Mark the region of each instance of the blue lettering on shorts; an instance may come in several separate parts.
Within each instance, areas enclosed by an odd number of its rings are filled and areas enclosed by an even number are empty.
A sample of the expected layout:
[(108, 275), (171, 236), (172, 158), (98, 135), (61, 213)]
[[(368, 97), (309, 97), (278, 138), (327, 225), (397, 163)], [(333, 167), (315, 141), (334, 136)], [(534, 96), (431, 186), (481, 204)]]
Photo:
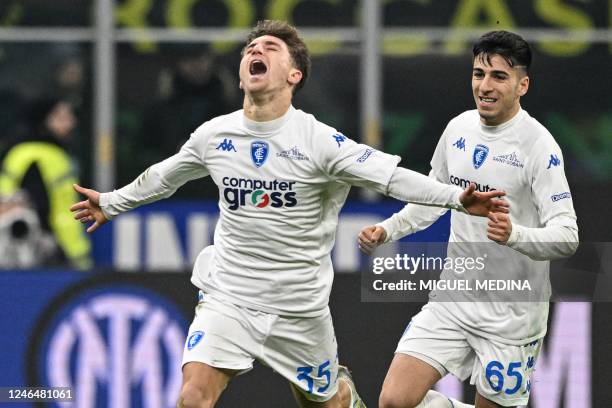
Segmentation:
[[(309, 394), (313, 394), (315, 380), (312, 376), (313, 371), (315, 367), (306, 366), (302, 367), (297, 367), (297, 375), (296, 377), (298, 381), (304, 381), (306, 390)], [(326, 392), (329, 387), (331, 383), (331, 372), (330, 361), (326, 360), (318, 367), (317, 378), (325, 378), (325, 384), (317, 388), (317, 393), (322, 393)]]

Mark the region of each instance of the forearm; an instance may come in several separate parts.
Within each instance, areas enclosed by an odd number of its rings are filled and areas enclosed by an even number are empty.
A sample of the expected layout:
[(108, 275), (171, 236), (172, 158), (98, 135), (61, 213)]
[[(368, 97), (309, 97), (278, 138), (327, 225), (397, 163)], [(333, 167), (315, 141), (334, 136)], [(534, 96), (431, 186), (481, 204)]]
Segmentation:
[(455, 209), (464, 212), (466, 212), (459, 199), (462, 191), (459, 187), (442, 183), (424, 175), (404, 168), (398, 167), (393, 174), (387, 188), (386, 194), (401, 201), (428, 206), (432, 206)]
[(532, 228), (519, 225), (513, 225), (511, 234), (506, 245), (534, 260), (553, 260), (568, 257), (574, 254), (578, 246), (579, 241), (578, 234), (578, 228), (574, 225), (555, 225), (551, 225), (541, 228)]
[(193, 136), (181, 149), (178, 153), (148, 168), (138, 178), (128, 185), (118, 190), (100, 195), (100, 206), (106, 218), (110, 219), (115, 216), (144, 204), (150, 203), (170, 196), (181, 186), (190, 180), (207, 176), (208, 172), (193, 145)]
[(400, 211), (378, 224), (384, 228), (387, 234), (386, 242), (398, 240), (405, 236), (425, 229), (435, 222), (441, 216), (448, 210), (445, 208), (432, 207), (413, 204), (408, 204)]
[(118, 214), (128, 211), (141, 205), (153, 202), (170, 196), (175, 192), (178, 187), (167, 182), (161, 175), (158, 170), (159, 163), (150, 167), (131, 183), (118, 190), (100, 195), (100, 206), (107, 219), (111, 219)]

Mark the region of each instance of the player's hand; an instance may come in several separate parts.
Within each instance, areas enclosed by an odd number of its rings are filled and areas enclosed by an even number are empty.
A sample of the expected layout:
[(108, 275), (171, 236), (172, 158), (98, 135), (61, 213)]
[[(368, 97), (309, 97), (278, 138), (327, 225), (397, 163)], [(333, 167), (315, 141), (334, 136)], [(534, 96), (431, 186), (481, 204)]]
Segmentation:
[(474, 183), (471, 183), (463, 192), (460, 196), (460, 202), (469, 214), (483, 217), (488, 216), (489, 212), (505, 213), (509, 213), (509, 205), (506, 201), (499, 198), (506, 195), (505, 191), (478, 192)]
[(506, 244), (512, 232), (512, 224), (509, 215), (504, 213), (499, 213), (493, 212), (488, 215), (489, 220), (487, 230), (487, 237), (491, 240), (496, 242), (500, 244)]
[(84, 224), (92, 222), (94, 223), (87, 228), (87, 233), (92, 233), (102, 225), (108, 221), (102, 211), (99, 205), (100, 193), (97, 191), (90, 189), (84, 188), (74, 183), (73, 187), (76, 192), (85, 196), (86, 200), (78, 202), (70, 207), (70, 211), (77, 212), (74, 217), (77, 220)]
[(358, 237), (359, 248), (366, 254), (371, 255), (375, 249), (386, 241), (387, 233), (383, 227), (379, 226), (367, 226), (362, 229)]

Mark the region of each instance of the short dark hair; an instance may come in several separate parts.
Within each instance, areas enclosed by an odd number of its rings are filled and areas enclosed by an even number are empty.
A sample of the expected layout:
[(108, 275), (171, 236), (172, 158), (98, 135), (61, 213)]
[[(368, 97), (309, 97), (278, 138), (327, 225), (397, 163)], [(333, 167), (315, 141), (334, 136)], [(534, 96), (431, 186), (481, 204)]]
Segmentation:
[(299, 36), (297, 29), (284, 21), (270, 20), (258, 21), (258, 24), (252, 29), (247, 38), (245, 48), (255, 39), (262, 36), (267, 35), (273, 36), (282, 40), (287, 44), (295, 68), (302, 72), (302, 77), (299, 83), (296, 84), (293, 90), (294, 94), (303, 87), (307, 80), (311, 69), (311, 64), (310, 55), (307, 47), (303, 40)]
[(498, 55), (505, 59), (508, 64), (512, 67), (519, 67), (528, 71), (531, 64), (532, 55), (529, 44), (520, 36), (511, 32), (501, 30), (499, 31), (492, 31), (485, 34), (480, 37), (473, 46), (473, 59), (479, 57), (484, 58), (489, 64), (491, 56)]

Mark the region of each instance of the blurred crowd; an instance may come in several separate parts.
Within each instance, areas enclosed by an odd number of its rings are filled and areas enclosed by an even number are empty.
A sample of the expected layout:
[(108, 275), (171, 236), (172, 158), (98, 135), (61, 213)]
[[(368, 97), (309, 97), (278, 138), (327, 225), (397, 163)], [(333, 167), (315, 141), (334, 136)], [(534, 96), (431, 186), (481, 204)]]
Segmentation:
[[(0, 269), (19, 269), (41, 267), (54, 267), (87, 270), (93, 266), (91, 242), (82, 225), (74, 220), (68, 208), (79, 199), (72, 186), (75, 182), (91, 186), (92, 146), (93, 141), (91, 82), (87, 53), (77, 47), (30, 45), (37, 50), (31, 58), (20, 57), (21, 47), (0, 46), (0, 73), (4, 74), (0, 84), (0, 128), (4, 129), (0, 137)], [(234, 75), (216, 65), (216, 59), (204, 47), (186, 45), (173, 48), (156, 79), (156, 97), (143, 107), (133, 131), (118, 144), (118, 162), (129, 164), (119, 170), (125, 183), (152, 164), (174, 154), (200, 124), (209, 119), (236, 109), (239, 91)], [(210, 196), (208, 189), (193, 185), (180, 192), (178, 197)], [(33, 69), (41, 75), (27, 75)], [(31, 65), (27, 70), (24, 65), (27, 59)]]

